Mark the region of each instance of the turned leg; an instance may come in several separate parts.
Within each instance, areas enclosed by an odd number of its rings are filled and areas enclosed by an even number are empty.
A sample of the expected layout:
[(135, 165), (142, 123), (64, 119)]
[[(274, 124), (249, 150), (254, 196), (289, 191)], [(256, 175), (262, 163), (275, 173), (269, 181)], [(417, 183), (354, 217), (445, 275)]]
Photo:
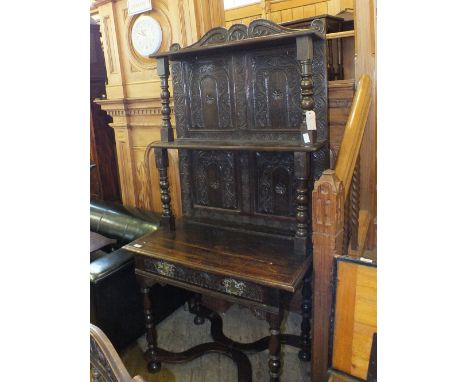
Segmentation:
[(147, 286), (142, 286), (141, 291), (143, 295), (143, 302), (145, 318), (146, 336), (148, 348), (147, 353), (146, 353), (149, 360), (147, 366), (149, 372), (154, 373), (160, 370), (161, 366), (161, 363), (157, 361), (156, 354), (157, 334), (156, 329), (154, 323), (154, 316), (152, 311), (151, 302), (149, 294), (150, 288)]
[(310, 322), (311, 318), (311, 269), (309, 269), (305, 275), (303, 279), (302, 294), (302, 312), (301, 335), (301, 349), (298, 354), (299, 359), (303, 361), (310, 361), (311, 357), (311, 343), (310, 336), (311, 326)]
[(194, 322), (196, 325), (200, 325), (204, 323), (205, 320), (201, 313), (201, 294), (196, 293), (194, 296), (194, 311), (195, 313)]
[(267, 319), (270, 326), (269, 351), (269, 364), (270, 382), (279, 382), (279, 378), (281, 366), (280, 354), (281, 350), (280, 331), (280, 327), (283, 316), (283, 312), (282, 308), (278, 314), (267, 313)]

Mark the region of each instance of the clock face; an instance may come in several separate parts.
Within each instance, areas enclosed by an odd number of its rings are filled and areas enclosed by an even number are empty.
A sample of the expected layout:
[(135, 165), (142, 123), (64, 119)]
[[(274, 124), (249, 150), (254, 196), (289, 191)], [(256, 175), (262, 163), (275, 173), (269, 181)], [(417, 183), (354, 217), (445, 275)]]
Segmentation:
[(140, 55), (144, 56), (148, 56), (158, 51), (161, 45), (162, 39), (162, 31), (160, 25), (156, 20), (149, 16), (143, 15), (138, 18), (135, 22), (132, 29), (132, 44), (134, 48)]

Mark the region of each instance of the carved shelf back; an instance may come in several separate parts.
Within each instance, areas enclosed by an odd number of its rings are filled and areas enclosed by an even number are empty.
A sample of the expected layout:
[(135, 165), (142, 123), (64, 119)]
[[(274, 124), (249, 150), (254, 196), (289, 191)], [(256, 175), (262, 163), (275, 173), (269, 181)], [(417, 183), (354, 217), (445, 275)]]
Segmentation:
[[(322, 20), (315, 20), (309, 30), (296, 30), (283, 27), (267, 20), (255, 20), (249, 26), (237, 24), (228, 28), (214, 28), (193, 45), (183, 48), (174, 43), (169, 52), (154, 55), (162, 66), (170, 63), (172, 79), (177, 142), (196, 141), (227, 142), (241, 146), (248, 142), (271, 143), (279, 146), (286, 145), (302, 146), (307, 144), (302, 135), (308, 132), (305, 123), (306, 110), (315, 110), (317, 128), (316, 137), (319, 142), (328, 141), (326, 63), (324, 25)], [(281, 230), (293, 236), (299, 224), (302, 230), (310, 223), (303, 211), (307, 210), (308, 202), (302, 195), (312, 188), (312, 183), (328, 165), (328, 143), (319, 150), (303, 155), (308, 157), (307, 175), (298, 177), (294, 152), (281, 152), (180, 149), (179, 154), (183, 212), (185, 216), (202, 220), (211, 219), (231, 225), (265, 227)], [(305, 204), (297, 210), (297, 199)], [(302, 194), (297, 196), (298, 188)]]
[[(233, 25), (229, 29), (217, 28), (210, 31), (196, 43), (183, 49), (176, 43), (171, 47), (171, 51), (179, 55), (168, 53), (171, 63), (174, 94), (174, 110), (178, 139), (226, 139), (289, 142), (302, 142), (301, 130), (303, 121), (303, 111), (301, 107), (301, 64), (298, 60), (297, 44), (295, 36), (300, 31), (282, 27), (266, 20), (255, 20), (248, 26), (240, 24)], [(313, 99), (314, 108), (317, 115), (317, 136), (319, 141), (328, 140), (325, 45), (321, 20), (316, 20), (313, 25), (310, 44), (314, 47), (311, 62), (312, 69)], [(251, 45), (247, 43), (260, 37), (275, 36), (293, 36), (289, 39), (278, 38), (269, 43)], [(227, 48), (204, 52), (199, 48), (216, 46), (222, 48), (224, 43)], [(246, 42), (245, 45), (236, 45), (232, 50), (229, 44), (233, 42)]]

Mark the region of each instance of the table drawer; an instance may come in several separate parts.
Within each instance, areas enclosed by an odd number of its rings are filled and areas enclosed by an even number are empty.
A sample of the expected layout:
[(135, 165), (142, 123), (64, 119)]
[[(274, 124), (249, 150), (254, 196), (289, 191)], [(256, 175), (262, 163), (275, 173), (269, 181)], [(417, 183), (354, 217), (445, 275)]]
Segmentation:
[(270, 288), (250, 282), (232, 277), (222, 276), (204, 271), (192, 269), (165, 260), (150, 258), (142, 256), (136, 256), (136, 268), (154, 274), (199, 287), (250, 300), (260, 303), (271, 303), (275, 300), (274, 295), (276, 295), (275, 291)]

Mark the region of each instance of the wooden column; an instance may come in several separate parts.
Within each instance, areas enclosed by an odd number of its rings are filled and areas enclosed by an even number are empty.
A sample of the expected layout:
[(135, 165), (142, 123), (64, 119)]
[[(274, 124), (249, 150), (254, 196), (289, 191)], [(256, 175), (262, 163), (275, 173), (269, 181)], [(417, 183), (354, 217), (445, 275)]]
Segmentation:
[(310, 228), (309, 221), (310, 209), (309, 190), (310, 162), (310, 154), (305, 152), (294, 152), (294, 172), (297, 186), (296, 191), (296, 231), (294, 241), (294, 250), (298, 255), (305, 256), (310, 253)]
[(301, 134), (309, 134), (309, 139), (311, 143), (315, 143), (316, 139), (316, 130), (308, 131), (306, 124), (306, 113), (314, 109), (313, 87), (312, 70), (313, 48), (313, 39), (309, 36), (297, 37), (297, 59), (300, 63), (301, 69), (301, 81), (300, 85), (301, 89), (301, 105), (302, 113)]
[(332, 310), (332, 284), (334, 256), (341, 253), (343, 234), (343, 222), (344, 202), (343, 185), (336, 176), (334, 170), (326, 170), (315, 184), (312, 196), (312, 204), (314, 208), (314, 213), (312, 221), (313, 233), (313, 319), (312, 342), (311, 379), (314, 382), (324, 382), (326, 377), (330, 361), (328, 356), (329, 344), (332, 340), (329, 336), (330, 332), (330, 322)]

